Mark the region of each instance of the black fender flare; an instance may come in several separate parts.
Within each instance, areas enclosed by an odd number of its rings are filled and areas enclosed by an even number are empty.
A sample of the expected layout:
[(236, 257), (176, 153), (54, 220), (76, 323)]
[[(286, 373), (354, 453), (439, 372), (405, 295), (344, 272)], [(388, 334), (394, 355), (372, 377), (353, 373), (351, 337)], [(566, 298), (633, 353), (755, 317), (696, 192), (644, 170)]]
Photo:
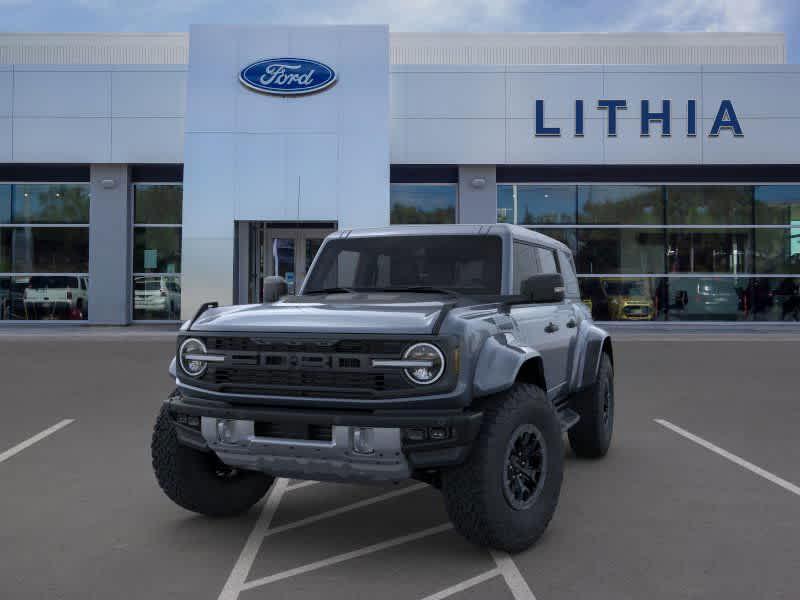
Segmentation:
[(613, 353), (610, 335), (604, 330), (588, 321), (584, 321), (579, 329), (576, 349), (578, 360), (574, 361), (572, 374), (573, 382), (572, 389), (577, 390), (584, 389), (591, 386), (595, 383), (602, 355), (604, 352), (609, 354), (613, 364)]
[(533, 382), (537, 383), (546, 391), (546, 386), (541, 369), (541, 354), (533, 348), (523, 345), (512, 333), (498, 333), (487, 338), (484, 343), (479, 354), (473, 379), (474, 397), (480, 397), (499, 392), (511, 387), (518, 377), (523, 366), (530, 361), (537, 361), (539, 366), (538, 372)]

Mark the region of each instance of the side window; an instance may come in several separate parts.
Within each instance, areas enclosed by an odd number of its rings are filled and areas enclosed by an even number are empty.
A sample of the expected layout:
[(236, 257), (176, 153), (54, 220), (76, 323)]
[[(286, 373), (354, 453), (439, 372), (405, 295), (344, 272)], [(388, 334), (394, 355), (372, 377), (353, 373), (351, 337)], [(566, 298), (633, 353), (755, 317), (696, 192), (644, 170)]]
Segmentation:
[(566, 292), (567, 297), (576, 299), (580, 296), (578, 282), (575, 272), (574, 263), (571, 254), (564, 252), (559, 252), (559, 260), (561, 267), (561, 271), (564, 277)]
[(522, 282), (531, 276), (539, 272), (539, 265), (536, 258), (534, 247), (520, 242), (514, 242), (514, 265), (513, 265), (514, 279), (513, 293), (517, 294), (521, 293), (521, 286)]
[(558, 265), (554, 251), (547, 248), (537, 247), (536, 250), (541, 267), (541, 273), (559, 273)]

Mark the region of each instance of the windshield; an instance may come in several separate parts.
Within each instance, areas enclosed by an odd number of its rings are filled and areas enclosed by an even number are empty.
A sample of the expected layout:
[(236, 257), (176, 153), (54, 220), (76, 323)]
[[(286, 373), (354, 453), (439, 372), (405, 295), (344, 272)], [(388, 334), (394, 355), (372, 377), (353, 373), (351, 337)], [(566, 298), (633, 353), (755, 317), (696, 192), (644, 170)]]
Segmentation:
[(325, 244), (306, 280), (304, 293), (312, 293), (335, 288), (359, 291), (397, 291), (410, 288), (436, 288), (472, 295), (494, 295), (500, 293), (502, 254), (501, 239), (497, 236), (420, 236), (405, 235), (381, 237), (333, 240)]

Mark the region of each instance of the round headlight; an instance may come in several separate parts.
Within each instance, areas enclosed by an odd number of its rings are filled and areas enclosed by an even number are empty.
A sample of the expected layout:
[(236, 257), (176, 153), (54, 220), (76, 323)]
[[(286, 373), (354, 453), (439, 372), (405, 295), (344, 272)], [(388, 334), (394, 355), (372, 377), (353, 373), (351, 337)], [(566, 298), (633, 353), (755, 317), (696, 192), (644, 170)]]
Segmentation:
[(203, 342), (195, 338), (189, 338), (182, 343), (179, 349), (179, 360), (181, 368), (185, 373), (193, 377), (200, 377), (205, 371), (207, 367), (207, 362), (200, 357), (206, 354), (206, 347)]
[(416, 384), (425, 385), (431, 384), (439, 380), (443, 373), (445, 368), (445, 360), (443, 355), (439, 348), (432, 344), (423, 342), (415, 344), (408, 348), (403, 356), (403, 360), (419, 362), (419, 366), (411, 366), (404, 369), (405, 374)]

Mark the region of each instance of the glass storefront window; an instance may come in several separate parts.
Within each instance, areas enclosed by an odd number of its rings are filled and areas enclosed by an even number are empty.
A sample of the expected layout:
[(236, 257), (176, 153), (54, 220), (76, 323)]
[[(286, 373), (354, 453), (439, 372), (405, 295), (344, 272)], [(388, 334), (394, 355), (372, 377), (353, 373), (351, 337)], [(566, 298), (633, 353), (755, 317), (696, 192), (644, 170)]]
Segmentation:
[(668, 320), (690, 321), (709, 320), (735, 321), (747, 319), (750, 290), (750, 279), (730, 277), (707, 278), (688, 277), (684, 278), (668, 278)]
[(800, 228), (800, 186), (790, 185), (767, 185), (763, 186), (755, 186), (755, 225), (785, 225)]
[(667, 296), (666, 278), (642, 278), (610, 277), (606, 278), (584, 277), (580, 279), (581, 300), (590, 308), (594, 319), (605, 321), (648, 321), (665, 319), (667, 306), (665, 300)]
[(552, 238), (565, 244), (575, 255), (577, 252), (577, 233), (575, 229), (569, 228), (538, 228), (533, 230)]
[(181, 296), (180, 277), (161, 275), (141, 275), (133, 277), (134, 312), (132, 317), (136, 320), (160, 319), (167, 320), (176, 320), (180, 318), (180, 306)]
[[(596, 320), (800, 320), (800, 185), (783, 184), (763, 185), (570, 185), (498, 184), (497, 189), (497, 221), (534, 225), (530, 228), (561, 241), (573, 250), (583, 299), (590, 305)], [(541, 224), (569, 222), (569, 197), (574, 194), (577, 223), (570, 227), (545, 227)], [(554, 211), (543, 202), (543, 194), (564, 198), (561, 211)], [(519, 202), (523, 188), (533, 199), (522, 218)]]
[(0, 320), (84, 320), (88, 317), (89, 221), (89, 184), (77, 184), (15, 183), (0, 185)]
[(180, 272), (180, 265), (181, 229), (177, 227), (136, 227), (134, 233), (134, 253), (133, 268), (136, 273), (161, 273), (172, 274)]
[(136, 224), (171, 224), (180, 225), (182, 221), (182, 186), (171, 184), (135, 184), (135, 200), (134, 205), (135, 209), (134, 220)]
[(780, 278), (753, 278), (751, 286), (751, 296), (748, 309), (749, 316), (754, 320), (773, 321), (800, 321), (800, 278), (784, 277)]
[(132, 315), (134, 320), (176, 320), (180, 318), (181, 296), (182, 184), (134, 184), (133, 260), (133, 300)]
[(523, 225), (548, 224), (575, 224), (576, 190), (575, 186), (556, 185), (552, 186), (538, 185), (499, 185), (498, 190), (498, 221)]
[(614, 185), (589, 185), (587, 186), (578, 186), (578, 215), (579, 223), (586, 224), (663, 224), (663, 186)]
[(668, 230), (667, 247), (667, 267), (669, 272), (702, 273), (729, 273), (733, 274), (753, 272), (752, 230), (742, 229), (731, 230), (711, 229), (695, 229), (677, 230)]
[(524, 225), (537, 224), (546, 224), (575, 223), (575, 204), (576, 192), (574, 186), (540, 186), (518, 185), (516, 189), (516, 223)]
[(666, 204), (668, 225), (726, 225), (753, 224), (753, 186), (695, 186), (673, 185), (666, 187), (667, 200)]
[(0, 271), (26, 273), (88, 273), (89, 247), (89, 229), (85, 228), (14, 227), (0, 229)]
[(661, 229), (577, 229), (578, 239), (577, 268), (579, 274), (652, 273), (662, 273), (664, 269), (664, 235)]
[(457, 192), (457, 184), (390, 184), (390, 224), (452, 224), (456, 222)]
[(0, 191), (0, 223), (9, 224), (89, 224), (89, 186), (69, 184), (13, 184), (15, 185), (0, 186), (7, 189)]
[(756, 269), (757, 274), (771, 274), (775, 273), (788, 274), (800, 273), (800, 221), (797, 227), (782, 229), (755, 229), (756, 249), (755, 253)]

